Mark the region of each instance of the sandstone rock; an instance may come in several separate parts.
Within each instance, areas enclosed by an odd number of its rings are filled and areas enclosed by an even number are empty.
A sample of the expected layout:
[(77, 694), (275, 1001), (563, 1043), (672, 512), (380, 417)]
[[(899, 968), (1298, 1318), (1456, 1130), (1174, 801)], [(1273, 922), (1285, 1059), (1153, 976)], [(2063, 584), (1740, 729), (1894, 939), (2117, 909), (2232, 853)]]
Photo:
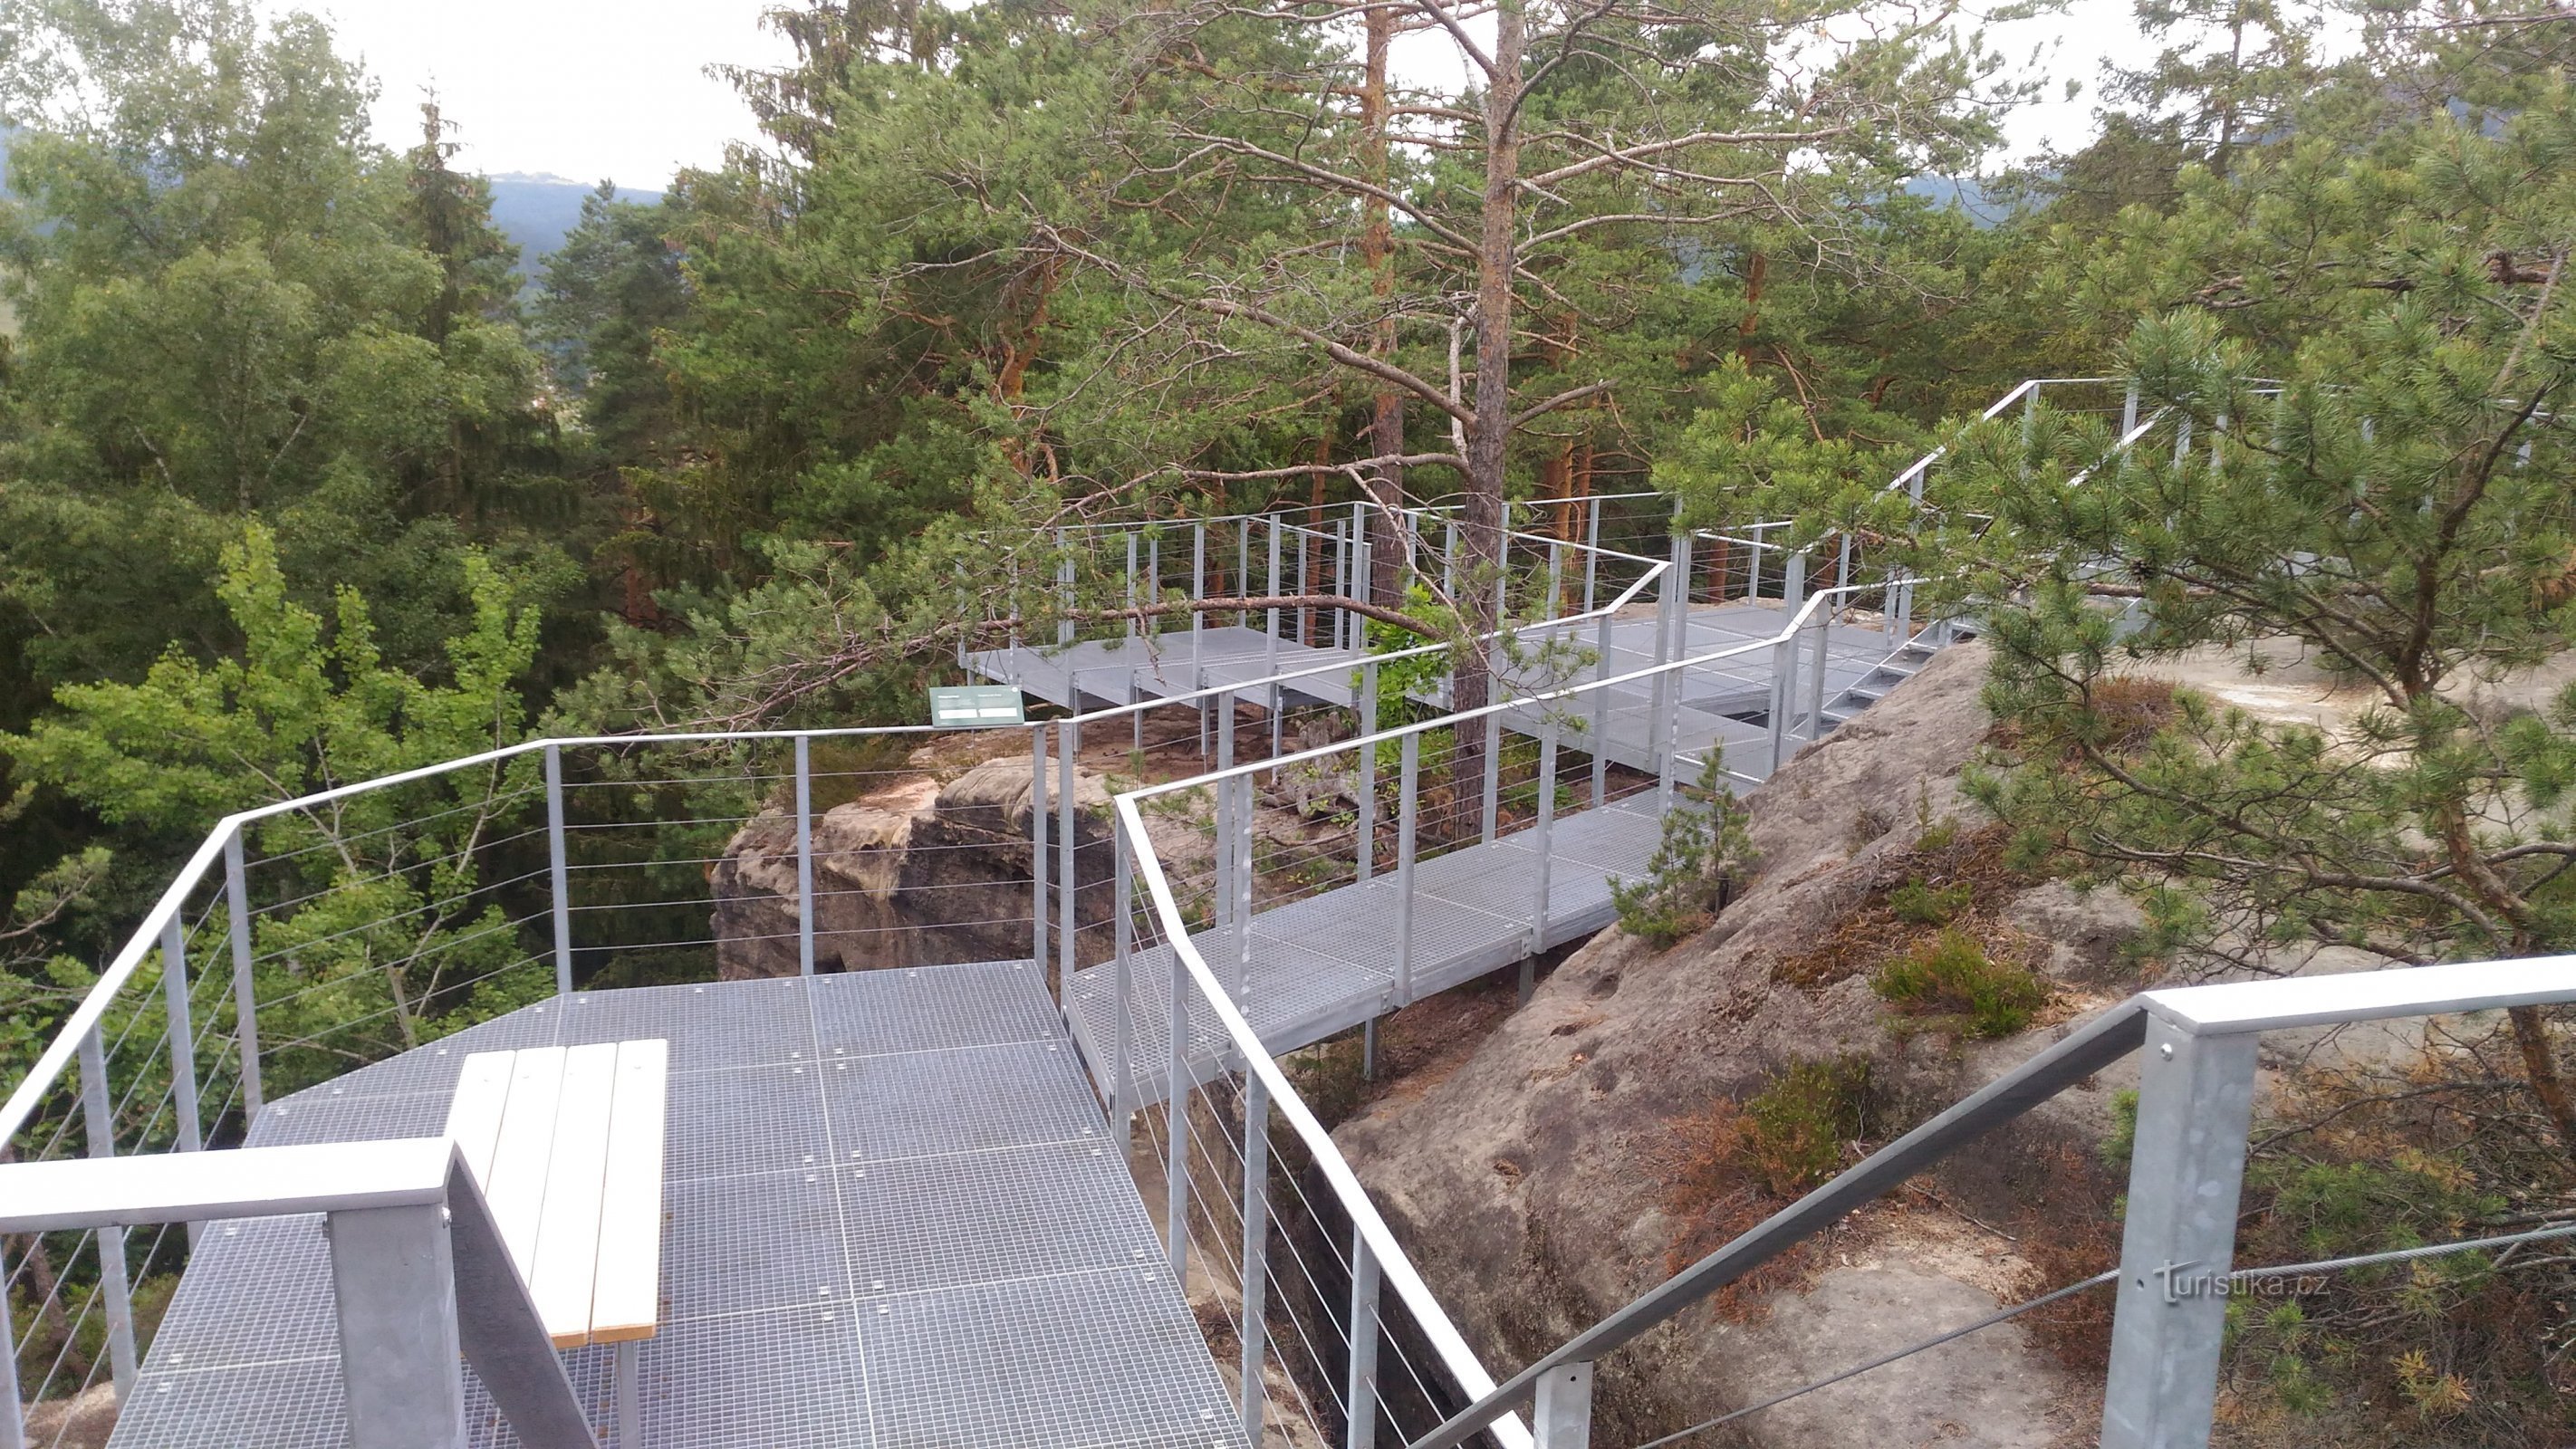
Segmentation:
[(58, 1449), (105, 1449), (118, 1418), (118, 1406), (114, 1383), (102, 1381), (73, 1398), (50, 1400), (26, 1407), (25, 1438), (30, 1445), (54, 1446)]
[[(863, 801), (836, 806), (815, 818), (813, 846), (816, 969), (830, 971), (1026, 958), (1032, 953), (1030, 855), (1031, 761), (1022, 756), (983, 760), (940, 787), (926, 805), (911, 809)], [(709, 872), (720, 973), (725, 979), (794, 975), (799, 970), (797, 865), (793, 817), (773, 810), (744, 825)], [(1078, 963), (1106, 960), (1114, 946), (1109, 928), (1114, 864), (1108, 787), (1096, 773), (1077, 767), (1073, 791)], [(1168, 869), (1188, 872), (1213, 856), (1203, 828), (1187, 814), (1149, 813), (1148, 831)], [(1052, 777), (1043, 793), (1049, 815), (1050, 914), (1057, 912), (1062, 795)]]
[[(1923, 1106), (1945, 1104), (2040, 1048), (2065, 1026), (1964, 1053), (1935, 1040), (1897, 1038), (1863, 978), (1808, 991), (1772, 982), (1769, 968), (1865, 897), (1885, 855), (1912, 841), (1921, 818), (1962, 813), (1955, 777), (1990, 727), (1978, 698), (1986, 651), (1968, 645), (1948, 650), (1876, 708), (1798, 755), (1747, 800), (1763, 873), (1713, 929), (1662, 954), (1615, 930), (1579, 949), (1452, 1072), (1418, 1092), (1387, 1097), (1335, 1133), (1438, 1293), (1492, 1366), (1525, 1363), (1662, 1280), (1680, 1228), (1666, 1204), (1678, 1119), (1757, 1088), (1794, 1059), (1869, 1052), (1898, 1093)], [(1831, 1267), (1805, 1289), (1777, 1294), (1754, 1322), (1725, 1326), (1700, 1309), (1601, 1365), (1596, 1438), (1632, 1443), (1992, 1311), (1997, 1293), (1956, 1273), (1909, 1266), (1899, 1244), (1883, 1266)], [(1960, 1354), (1922, 1356), (1871, 1374), (1802, 1412), (1757, 1414), (1742, 1424), (1750, 1443), (1811, 1449), (1872, 1449), (1921, 1442), (2025, 1447), (2056, 1436), (2051, 1405), (2086, 1392), (2013, 1324), (1983, 1333)], [(1936, 1179), (1965, 1212), (2045, 1195), (2056, 1152), (2091, 1151), (2109, 1087), (2094, 1101), (2009, 1128)], [(1982, 1371), (1993, 1382), (1963, 1393)]]

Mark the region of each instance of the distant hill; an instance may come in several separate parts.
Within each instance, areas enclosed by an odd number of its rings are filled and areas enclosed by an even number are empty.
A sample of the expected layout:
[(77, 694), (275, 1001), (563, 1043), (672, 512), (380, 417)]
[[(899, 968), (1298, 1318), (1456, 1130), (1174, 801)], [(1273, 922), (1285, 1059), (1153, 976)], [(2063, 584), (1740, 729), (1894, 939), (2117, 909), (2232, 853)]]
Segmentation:
[[(582, 201), (595, 186), (549, 174), (512, 172), (489, 175), (494, 223), (520, 250), (517, 266), (522, 275), (535, 277), (545, 258), (559, 247), (569, 230), (578, 223)], [(661, 192), (618, 188), (619, 200), (649, 205), (661, 200)]]

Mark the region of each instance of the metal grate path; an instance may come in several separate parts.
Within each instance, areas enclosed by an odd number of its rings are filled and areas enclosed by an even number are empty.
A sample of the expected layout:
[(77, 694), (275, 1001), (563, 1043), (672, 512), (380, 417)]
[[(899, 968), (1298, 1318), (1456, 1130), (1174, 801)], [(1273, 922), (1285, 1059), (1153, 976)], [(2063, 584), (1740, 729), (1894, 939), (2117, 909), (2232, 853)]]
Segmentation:
[[(435, 1134), (465, 1055), (476, 1050), (661, 1036), (673, 1042), (661, 1330), (641, 1351), (644, 1442), (651, 1446), (1053, 1449), (1104, 1444), (1240, 1449), (1244, 1440), (1200, 1328), (1162, 1263), (1162, 1250), (1037, 971), (1010, 962), (580, 994), (524, 1010), (272, 1104), (251, 1130), (253, 1145)], [(328, 1255), (318, 1216), (214, 1224), (195, 1253), (112, 1441), (114, 1449), (345, 1444)], [(585, 1347), (563, 1357), (604, 1445), (616, 1444), (608, 1350)], [(467, 1370), (468, 1409), (478, 1447), (516, 1445)]]

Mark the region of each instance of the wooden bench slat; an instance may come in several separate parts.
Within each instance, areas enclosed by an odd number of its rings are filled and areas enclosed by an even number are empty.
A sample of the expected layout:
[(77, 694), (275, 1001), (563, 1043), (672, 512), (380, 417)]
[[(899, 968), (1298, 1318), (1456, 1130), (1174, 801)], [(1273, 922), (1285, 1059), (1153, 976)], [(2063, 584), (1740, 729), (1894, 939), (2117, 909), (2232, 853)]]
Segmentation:
[(501, 1128), (516, 1057), (514, 1051), (470, 1054), (463, 1065), (447, 1118), (446, 1135), (456, 1143), (476, 1181), (489, 1197), (492, 1163)]
[(530, 1048), (516, 1053), (509, 1095), (486, 1189), (487, 1200), (524, 1283), (534, 1281), (535, 1253), (556, 1130), (556, 1109), (566, 1051), (562, 1048)]
[(666, 1108), (668, 1089), (668, 1043), (654, 1038), (619, 1044), (607, 1150), (590, 1323), (591, 1342), (603, 1343), (652, 1337), (658, 1322)]
[(555, 1132), (535, 1254), (531, 1293), (548, 1332), (558, 1349), (588, 1343), (610, 1125), (611, 1099), (619, 1047), (609, 1042), (567, 1049), (556, 1103)]

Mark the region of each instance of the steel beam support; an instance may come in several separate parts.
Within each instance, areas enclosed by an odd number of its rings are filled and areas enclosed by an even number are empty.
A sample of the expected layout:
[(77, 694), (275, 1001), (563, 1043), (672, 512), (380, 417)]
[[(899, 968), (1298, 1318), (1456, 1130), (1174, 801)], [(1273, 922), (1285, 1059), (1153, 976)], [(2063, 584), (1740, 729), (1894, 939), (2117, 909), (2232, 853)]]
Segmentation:
[(1242, 1222), (1239, 1334), (1242, 1349), (1239, 1366), (1240, 1417), (1248, 1445), (1261, 1445), (1266, 1391), (1263, 1374), (1266, 1346), (1268, 1118), (1269, 1102), (1267, 1085), (1257, 1073), (1246, 1072), (1244, 1092)]
[(236, 1045), (240, 1084), (247, 1119), (255, 1119), (264, 1106), (253, 957), (250, 903), (247, 890), (243, 828), (237, 825), (225, 842), (226, 908), (233, 973)]
[(640, 1402), (640, 1340), (628, 1339), (617, 1343), (615, 1355), (615, 1409), (618, 1428), (618, 1442), (622, 1445), (640, 1445), (642, 1441), (642, 1424)]
[(1345, 1398), (1347, 1432), (1346, 1449), (1373, 1449), (1376, 1438), (1376, 1388), (1380, 1333), (1379, 1317), (1380, 1267), (1364, 1236), (1354, 1233), (1352, 1245), (1352, 1277), (1349, 1319), (1349, 1351)]
[(1588, 1449), (1594, 1365), (1586, 1361), (1555, 1366), (1537, 1381), (1531, 1428), (1535, 1449)]
[[(119, 1403), (131, 1403), (138, 1369), (129, 1271), (126, 1256), (126, 1228), (103, 1224), (95, 1229), (94, 1245), (101, 1264), (101, 1282), (112, 1371)], [(79, 1065), (87, 1156), (94, 1158), (114, 1157), (114, 1120), (100, 1027), (95, 1025), (80, 1039)], [(14, 1400), (6, 1409), (15, 1412)]]
[(351, 1449), (462, 1449), (466, 1429), (460, 1360), (463, 1351), (458, 1322), (456, 1272), (445, 1205), (420, 1204), (333, 1212), (327, 1218), (341, 1363)]
[(2137, 1121), (2102, 1424), (2103, 1449), (2198, 1449), (2210, 1437), (2255, 1078), (2259, 1037), (2253, 1033), (2200, 1036), (2160, 1016), (2150, 1016), (2141, 1061)]
[(794, 738), (794, 798), (797, 831), (798, 939), (800, 975), (811, 978), (815, 973), (814, 938), (817, 908), (814, 898), (810, 756), (810, 737), (801, 733)]
[(556, 983), (559, 995), (569, 995), (572, 989), (572, 953), (568, 887), (568, 870), (560, 746), (550, 742), (544, 747), (543, 756)]

